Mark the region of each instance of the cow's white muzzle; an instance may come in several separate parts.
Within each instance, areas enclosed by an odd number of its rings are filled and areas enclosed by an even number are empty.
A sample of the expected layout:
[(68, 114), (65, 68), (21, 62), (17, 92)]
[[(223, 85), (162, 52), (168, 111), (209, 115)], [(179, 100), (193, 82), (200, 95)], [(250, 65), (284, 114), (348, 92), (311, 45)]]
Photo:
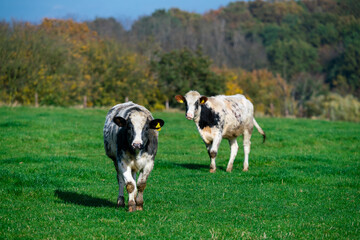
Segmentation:
[(186, 117), (188, 120), (193, 120), (194, 116), (192, 115), (194, 114), (188, 113), (187, 112)]

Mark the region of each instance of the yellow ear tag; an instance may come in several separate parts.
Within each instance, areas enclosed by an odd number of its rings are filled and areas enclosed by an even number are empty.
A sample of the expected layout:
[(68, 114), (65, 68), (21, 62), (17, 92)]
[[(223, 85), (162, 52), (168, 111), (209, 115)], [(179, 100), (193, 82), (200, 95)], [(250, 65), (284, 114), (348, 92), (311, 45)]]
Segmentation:
[(180, 98), (179, 103), (183, 103), (183, 99), (182, 101)]
[(161, 126), (160, 123), (157, 123), (156, 127), (155, 127), (157, 131), (160, 131), (161, 130)]
[(205, 102), (205, 100), (203, 98), (201, 101), (201, 104), (204, 104)]

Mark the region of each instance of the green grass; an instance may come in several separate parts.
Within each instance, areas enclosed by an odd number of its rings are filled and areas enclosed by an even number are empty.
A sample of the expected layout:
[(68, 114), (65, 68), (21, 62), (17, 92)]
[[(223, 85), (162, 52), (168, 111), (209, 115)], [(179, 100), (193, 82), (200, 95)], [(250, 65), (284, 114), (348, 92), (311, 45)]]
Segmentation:
[(209, 173), (209, 160), (203, 143), (193, 123), (186, 120), (183, 113), (154, 113), (155, 117), (165, 119), (165, 125), (160, 133), (158, 154), (144, 194), (145, 206), (142, 212), (129, 213), (124, 209), (115, 209), (118, 189), (112, 161), (104, 155), (102, 131), (107, 109), (88, 109), (0, 107), (0, 200), (0, 238), (7, 239), (223, 239), (278, 239), (282, 238), (303, 239), (360, 239), (360, 125), (355, 123), (319, 121), (299, 119), (258, 118), (258, 122), (267, 133), (267, 141), (262, 145), (262, 137), (258, 132), (253, 133), (249, 172), (242, 172), (243, 151), (240, 147), (232, 173), (225, 172), (230, 151), (226, 139), (221, 144), (217, 161), (217, 173)]

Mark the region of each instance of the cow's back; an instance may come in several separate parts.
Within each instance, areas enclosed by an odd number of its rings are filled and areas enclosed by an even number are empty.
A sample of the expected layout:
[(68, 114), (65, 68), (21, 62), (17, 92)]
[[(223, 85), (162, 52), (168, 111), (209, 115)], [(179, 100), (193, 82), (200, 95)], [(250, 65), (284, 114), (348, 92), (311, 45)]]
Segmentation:
[(242, 134), (245, 128), (249, 129), (253, 129), (253, 105), (244, 95), (238, 94), (234, 95), (227, 96), (223, 95), (215, 96), (213, 99), (213, 103), (218, 106), (215, 107), (216, 111), (221, 112), (224, 119), (223, 132), (223, 138), (231, 138), (238, 135)]

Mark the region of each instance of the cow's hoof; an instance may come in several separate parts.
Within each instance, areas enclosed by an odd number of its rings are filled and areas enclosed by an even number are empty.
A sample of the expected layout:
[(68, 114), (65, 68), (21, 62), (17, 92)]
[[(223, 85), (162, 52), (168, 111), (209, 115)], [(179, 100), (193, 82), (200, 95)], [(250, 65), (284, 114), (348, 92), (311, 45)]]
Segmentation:
[(233, 166), (233, 164), (229, 164), (227, 167), (226, 172), (232, 172)]
[(210, 169), (209, 172), (211, 173), (215, 173), (216, 171), (216, 169)]
[(247, 172), (248, 170), (248, 168), (244, 168), (243, 171), (243, 172)]
[(120, 204), (122, 203), (117, 203), (117, 208), (124, 208), (125, 206), (125, 204), (124, 203)]
[(122, 207), (122, 208), (126, 206), (125, 205), (124, 197), (119, 197), (117, 201), (117, 208)]
[(143, 211), (143, 206), (141, 204), (140, 206), (136, 206), (136, 210), (139, 211)]
[(128, 206), (128, 210), (129, 212), (133, 212), (136, 211), (136, 206), (135, 201), (129, 201)]
[(134, 204), (133, 206), (129, 206), (128, 212), (135, 212), (137, 208), (136, 207)]

